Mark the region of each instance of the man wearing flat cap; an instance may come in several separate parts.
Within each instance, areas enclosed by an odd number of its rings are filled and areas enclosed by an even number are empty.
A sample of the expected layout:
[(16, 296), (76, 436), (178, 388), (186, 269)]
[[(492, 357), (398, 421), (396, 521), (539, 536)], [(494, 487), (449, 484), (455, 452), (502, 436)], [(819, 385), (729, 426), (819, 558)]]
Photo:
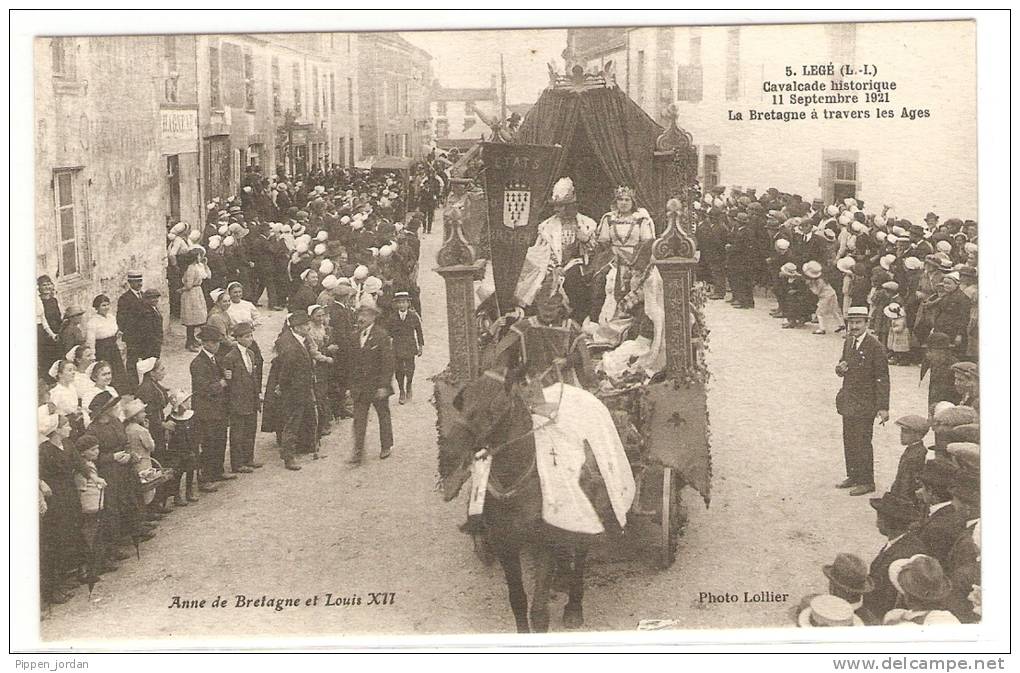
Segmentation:
[(900, 443), (905, 447), (898, 463), (896, 476), (893, 483), (890, 487), (890, 492), (913, 502), (920, 508), (924, 506), (918, 494), (920, 487), (920, 474), (928, 455), (928, 450), (924, 443), (924, 439), (930, 429), (928, 418), (914, 414), (898, 418), (895, 423), (900, 428)]
[(876, 418), (883, 424), (888, 421), (890, 386), (887, 354), (884, 347), (868, 330), (868, 309), (864, 307), (850, 307), (846, 317), (847, 333), (840, 361), (836, 367), (836, 374), (844, 379), (836, 400), (836, 411), (842, 416), (844, 453), (847, 476), (836, 488), (850, 488), (850, 495), (859, 496), (875, 490), (872, 437)]
[(228, 381), (216, 356), (224, 336), (218, 329), (204, 325), (197, 334), (202, 347), (190, 365), (192, 392), (192, 408), (194, 412), (194, 424), (200, 449), (199, 489), (203, 491), (216, 490), (209, 485), (213, 482), (235, 479), (235, 475), (224, 475), (224, 465), (228, 428)]
[(909, 558), (916, 554), (928, 554), (927, 546), (911, 529), (911, 525), (920, 519), (920, 514), (911, 502), (887, 492), (880, 498), (871, 498), (870, 503), (876, 512), (876, 524), (880, 534), (886, 537), (887, 541), (870, 565), (869, 575), (874, 585), (874, 590), (864, 595), (864, 605), (871, 613), (880, 618), (895, 605), (898, 593), (889, 576), (889, 567), (896, 560)]
[(970, 319), (971, 301), (969, 297), (960, 290), (960, 277), (958, 272), (951, 271), (943, 276), (939, 298), (932, 306), (926, 308), (926, 314), (930, 316), (932, 323), (932, 331), (945, 333), (950, 339), (959, 353), (963, 353), (966, 347), (965, 343)]
[(232, 332), (235, 342), (228, 348), (220, 351), (219, 359), (227, 385), (227, 407), (229, 422), (229, 450), (231, 473), (249, 473), (262, 465), (255, 462), (254, 455), (258, 413), (261, 401), (263, 359), (254, 342), (254, 329), (251, 323), (241, 322), (233, 327)]

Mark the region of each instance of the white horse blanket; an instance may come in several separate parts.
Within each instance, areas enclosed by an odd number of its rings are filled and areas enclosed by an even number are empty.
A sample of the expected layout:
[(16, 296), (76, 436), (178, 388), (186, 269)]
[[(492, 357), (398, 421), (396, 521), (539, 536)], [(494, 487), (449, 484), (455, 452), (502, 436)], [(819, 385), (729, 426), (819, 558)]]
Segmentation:
[[(604, 481), (614, 513), (621, 528), (626, 524), (626, 517), (635, 496), (635, 483), (628, 459), (609, 411), (601, 401), (589, 392), (575, 386), (557, 383), (544, 389), (543, 393), (547, 404), (558, 408), (552, 423), (548, 417), (536, 414), (532, 418), (535, 429), (536, 463), (540, 478), (543, 498), (543, 519), (547, 524), (573, 532), (595, 534), (603, 532), (605, 528), (594, 508), (580, 486), (580, 474), (585, 461), (584, 440), (588, 442)], [(471, 514), (481, 513), (491, 457), (474, 461)]]

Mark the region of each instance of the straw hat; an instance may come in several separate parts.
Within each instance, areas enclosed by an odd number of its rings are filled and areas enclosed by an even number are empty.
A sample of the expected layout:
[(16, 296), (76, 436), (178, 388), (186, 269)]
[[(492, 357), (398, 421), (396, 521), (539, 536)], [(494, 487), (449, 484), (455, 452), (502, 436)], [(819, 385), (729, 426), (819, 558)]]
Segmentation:
[(132, 398), (123, 405), (123, 413), (125, 419), (130, 419), (139, 413), (145, 411), (146, 406), (144, 402), (137, 398)]
[(838, 270), (845, 274), (852, 274), (857, 261), (852, 257), (847, 256), (841, 258), (836, 261), (836, 266)]
[(822, 273), (822, 267), (817, 261), (812, 260), (805, 263), (802, 268), (803, 275), (808, 278), (813, 280), (821, 277)]
[(808, 628), (817, 627), (864, 626), (863, 621), (855, 614), (852, 606), (844, 599), (828, 594), (823, 594), (813, 598), (805, 609), (800, 612), (797, 619), (798, 626)]

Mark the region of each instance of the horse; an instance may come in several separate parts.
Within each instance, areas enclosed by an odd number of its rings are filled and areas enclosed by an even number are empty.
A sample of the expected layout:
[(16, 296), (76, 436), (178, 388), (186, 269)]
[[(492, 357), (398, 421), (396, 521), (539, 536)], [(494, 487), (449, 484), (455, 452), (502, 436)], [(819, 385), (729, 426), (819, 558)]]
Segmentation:
[[(565, 576), (568, 599), (563, 614), (563, 625), (570, 630), (584, 625), (582, 606), (586, 557), (595, 535), (564, 530), (547, 524), (543, 519), (543, 494), (536, 463), (535, 428), (531, 410), (513, 373), (505, 369), (492, 369), (464, 386), (440, 413), (440, 485), (445, 502), (453, 500), (471, 473), (470, 465), (479, 451), (486, 451), (492, 459), (482, 515), (488, 544), (502, 566), (508, 590), (508, 596), (518, 633), (548, 632), (550, 619), (548, 603), (556, 570)], [(585, 462), (581, 472), (581, 486), (608, 530), (619, 530), (591, 447), (585, 442)], [(535, 568), (530, 610), (522, 576), (521, 554), (526, 547), (532, 552)]]

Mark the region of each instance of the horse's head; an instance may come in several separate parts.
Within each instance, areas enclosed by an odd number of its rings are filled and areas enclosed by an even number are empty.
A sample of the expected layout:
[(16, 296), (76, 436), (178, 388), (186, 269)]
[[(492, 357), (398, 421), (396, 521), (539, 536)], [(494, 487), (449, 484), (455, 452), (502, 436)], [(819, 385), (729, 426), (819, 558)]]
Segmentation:
[(470, 477), (471, 463), (476, 453), (483, 448), (490, 447), (502, 441), (499, 430), (506, 427), (506, 421), (515, 407), (522, 403), (514, 388), (514, 384), (504, 371), (491, 370), (457, 390), (452, 387), (439, 393), (439, 474), (444, 500), (449, 501), (457, 496), (464, 482)]

